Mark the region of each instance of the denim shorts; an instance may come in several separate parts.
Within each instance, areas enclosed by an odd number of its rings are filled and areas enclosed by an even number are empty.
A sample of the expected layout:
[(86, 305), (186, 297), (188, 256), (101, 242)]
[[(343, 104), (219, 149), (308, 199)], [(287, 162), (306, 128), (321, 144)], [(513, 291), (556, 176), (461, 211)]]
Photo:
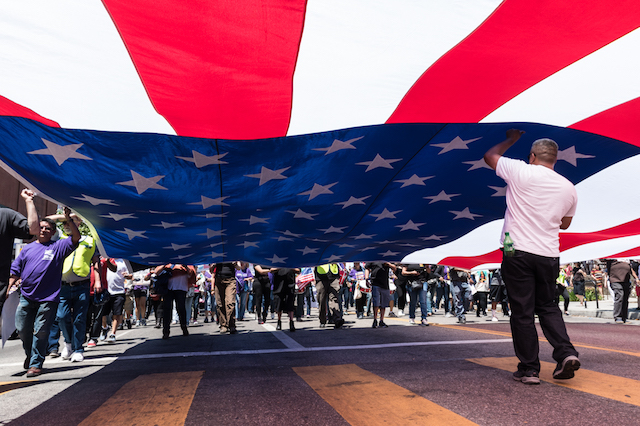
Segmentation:
[(389, 289), (384, 289), (380, 287), (374, 285), (372, 288), (372, 303), (373, 307), (385, 307), (389, 306), (391, 298)]

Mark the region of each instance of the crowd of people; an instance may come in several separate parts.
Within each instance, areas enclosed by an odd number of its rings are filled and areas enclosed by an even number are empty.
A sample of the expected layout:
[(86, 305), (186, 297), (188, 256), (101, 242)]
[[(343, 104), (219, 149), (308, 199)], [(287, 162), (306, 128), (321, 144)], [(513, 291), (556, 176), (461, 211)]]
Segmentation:
[[(40, 376), (45, 356), (60, 356), (73, 362), (83, 362), (85, 345), (93, 348), (101, 340), (115, 344), (117, 332), (121, 327), (145, 326), (153, 311), (156, 328), (162, 329), (162, 339), (170, 339), (171, 323), (179, 324), (183, 336), (189, 336), (189, 325), (195, 323), (202, 312), (205, 322), (216, 321), (220, 333), (237, 334), (236, 322), (254, 313), (254, 319), (264, 325), (269, 311), (278, 331), (283, 329), (283, 312), (289, 320), (289, 332), (296, 332), (295, 319), (301, 320), (306, 302), (308, 317), (311, 303), (317, 302), (319, 326), (331, 325), (337, 329), (345, 327), (344, 311), (354, 307), (359, 321), (372, 316), (371, 328), (387, 328), (385, 317), (408, 314), (410, 324), (428, 326), (428, 318), (440, 310), (464, 324), (474, 304), (476, 317), (487, 316), (490, 302), (493, 321), (497, 321), (497, 305), (501, 305), (502, 314), (509, 316), (515, 353), (520, 361), (514, 379), (526, 384), (539, 384), (538, 336), (535, 325), (536, 316), (554, 351), (553, 356), (557, 363), (553, 379), (571, 379), (580, 367), (577, 351), (570, 341), (558, 303), (564, 298), (564, 313), (568, 314), (569, 287), (586, 308), (586, 284), (592, 281), (596, 298), (607, 287), (614, 295), (615, 323), (626, 322), (632, 279), (638, 280), (638, 264), (618, 259), (559, 266), (559, 230), (569, 228), (577, 207), (577, 193), (572, 183), (554, 171), (558, 156), (558, 145), (550, 138), (533, 141), (527, 162), (505, 157), (504, 153), (522, 137), (523, 130), (509, 129), (505, 140), (489, 149), (484, 156), (485, 163), (507, 182), (505, 219), (500, 240), (503, 256), (501, 270), (475, 271), (441, 265), (396, 264), (388, 262), (331, 263), (308, 268), (273, 268), (241, 261), (202, 265), (168, 264), (133, 272), (125, 260), (100, 257), (94, 238), (79, 232), (80, 219), (66, 207), (63, 214), (39, 219), (33, 203), (33, 192), (25, 189), (21, 194), (27, 207), (28, 219), (9, 209), (0, 208), (0, 303), (4, 302), (7, 293), (19, 289), (19, 302), (15, 317), (16, 327), (26, 354), (24, 365), (28, 377)], [(13, 238), (28, 238), (36, 235), (36, 241), (25, 246), (8, 269), (8, 260)], [(56, 238), (56, 221), (60, 222), (64, 232), (63, 238)], [(415, 317), (420, 307), (420, 321)]]

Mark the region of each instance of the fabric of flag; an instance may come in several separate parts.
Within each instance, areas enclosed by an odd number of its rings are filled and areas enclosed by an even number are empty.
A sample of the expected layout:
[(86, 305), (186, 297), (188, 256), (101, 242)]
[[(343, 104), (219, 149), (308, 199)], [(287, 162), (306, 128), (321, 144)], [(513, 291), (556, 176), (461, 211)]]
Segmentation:
[(309, 266), (328, 262), (385, 260), (484, 268), (500, 262), (498, 247), (504, 209), (504, 183), (481, 159), (486, 150), (504, 139), (505, 130), (517, 126), (527, 133), (506, 155), (525, 160), (533, 140), (547, 136), (559, 142), (560, 154), (556, 170), (576, 184), (580, 202), (570, 229), (561, 233), (561, 262), (604, 257), (640, 257), (640, 201), (634, 193), (640, 182), (640, 79), (636, 78), (640, 62), (640, 3), (636, 0), (605, 1), (455, 0), (223, 0), (208, 2), (180, 2), (176, 0), (30, 1), (3, 3), (0, 7), (0, 158), (3, 168), (46, 197), (73, 208), (96, 228), (103, 254), (149, 264), (180, 261), (193, 264), (240, 260), (275, 266)]
[(296, 280), (296, 285), (299, 292), (303, 292), (310, 283), (314, 281), (314, 276), (313, 269), (309, 267), (305, 267), (301, 269), (301, 273), (297, 275)]

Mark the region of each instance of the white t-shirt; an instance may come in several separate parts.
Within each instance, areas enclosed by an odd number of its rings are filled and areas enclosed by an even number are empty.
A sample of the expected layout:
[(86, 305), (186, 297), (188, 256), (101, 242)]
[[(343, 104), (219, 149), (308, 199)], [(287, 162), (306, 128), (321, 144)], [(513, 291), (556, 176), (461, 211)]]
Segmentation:
[(107, 276), (108, 290), (109, 294), (113, 295), (118, 294), (125, 294), (125, 281), (124, 274), (128, 274), (128, 269), (124, 261), (120, 259), (116, 259), (116, 265), (117, 269), (116, 272), (112, 272), (111, 270), (107, 269)]
[(507, 182), (505, 220), (500, 241), (502, 245), (505, 232), (509, 232), (516, 249), (538, 255), (549, 257), (559, 257), (559, 229), (563, 217), (573, 217), (575, 213), (577, 204), (577, 193), (574, 186), (570, 181), (553, 170), (541, 165), (530, 165), (523, 161), (500, 157), (497, 164), (496, 173)]

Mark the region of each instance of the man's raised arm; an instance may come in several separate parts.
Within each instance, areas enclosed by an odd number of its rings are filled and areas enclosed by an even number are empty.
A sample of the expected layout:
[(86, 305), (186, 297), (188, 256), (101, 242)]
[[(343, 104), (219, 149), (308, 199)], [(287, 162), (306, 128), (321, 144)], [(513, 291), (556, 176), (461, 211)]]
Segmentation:
[(506, 132), (507, 139), (491, 148), (485, 153), (484, 158), (485, 162), (493, 169), (495, 170), (499, 159), (525, 132), (517, 129), (511, 129)]

